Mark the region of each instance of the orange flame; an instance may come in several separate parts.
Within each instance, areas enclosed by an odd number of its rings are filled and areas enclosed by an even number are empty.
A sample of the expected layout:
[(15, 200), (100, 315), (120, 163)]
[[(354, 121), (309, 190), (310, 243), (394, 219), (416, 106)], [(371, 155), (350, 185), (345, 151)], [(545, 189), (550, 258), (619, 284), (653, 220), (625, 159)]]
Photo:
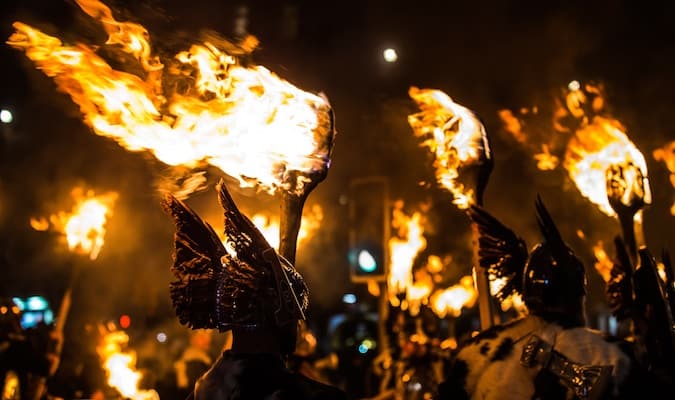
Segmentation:
[(458, 284), (443, 290), (437, 290), (431, 297), (431, 308), (439, 317), (443, 318), (448, 314), (452, 316), (457, 317), (461, 315), (462, 308), (466, 307), (469, 308), (473, 306), (477, 299), (477, 293), (474, 287), (473, 277), (469, 276), (465, 276), (460, 279)]
[[(618, 166), (633, 166), (630, 170), (626, 169), (625, 182), (620, 183), (630, 190), (625, 190), (621, 201), (626, 203), (633, 194), (642, 197), (645, 204), (651, 203), (651, 199), (646, 162), (642, 154), (625, 134), (626, 130), (619, 121), (602, 114), (605, 103), (602, 86), (591, 84), (582, 85), (577, 81), (573, 81), (568, 84), (568, 89), (565, 99), (566, 111), (578, 121), (579, 126), (568, 143), (563, 162), (563, 166), (583, 196), (587, 198), (603, 212), (611, 217), (617, 215), (609, 203), (607, 188), (607, 173)], [(556, 114), (563, 117), (565, 109)]]
[(474, 190), (466, 187), (458, 181), (460, 168), (467, 165), (481, 162), (481, 157), (486, 156), (490, 159), (490, 150), (487, 144), (485, 128), (474, 113), (470, 110), (456, 103), (447, 95), (439, 90), (410, 88), (409, 95), (420, 107), (421, 111), (408, 116), (408, 121), (413, 130), (415, 136), (423, 139), (421, 146), (426, 147), (433, 153), (437, 180), (440, 185), (452, 193), (454, 197), (453, 203), (461, 209), (466, 209), (476, 201)]
[(550, 153), (549, 146), (546, 144), (542, 144), (542, 152), (534, 155), (534, 159), (537, 161), (537, 168), (541, 170), (554, 170), (558, 166), (559, 162), (558, 157)]
[(594, 266), (597, 271), (606, 283), (611, 279), (611, 271), (613, 266), (613, 262), (605, 250), (603, 241), (599, 240), (593, 247), (593, 253), (596, 260)]
[(601, 211), (610, 216), (616, 215), (609, 202), (606, 185), (606, 173), (611, 166), (631, 164), (638, 167), (644, 178), (644, 182), (638, 182), (646, 189), (645, 202), (649, 203), (651, 199), (648, 192), (647, 171), (646, 161), (640, 152), (624, 133), (624, 129), (618, 121), (600, 116), (595, 116), (590, 123), (577, 130), (568, 144), (563, 165), (581, 193), (599, 207)]
[(71, 194), (75, 201), (75, 205), (71, 213), (61, 212), (51, 215), (48, 220), (44, 218), (31, 218), (30, 223), (35, 230), (46, 231), (51, 227), (65, 235), (69, 250), (81, 254), (87, 254), (93, 260), (97, 258), (104, 243), (104, 237), (106, 232), (105, 225), (112, 214), (112, 208), (119, 194), (112, 192), (97, 196), (90, 190), (85, 193), (83, 189), (78, 187), (72, 190)]
[(413, 277), (412, 270), (415, 259), (420, 252), (426, 248), (426, 240), (423, 235), (422, 219), (423, 217), (420, 212), (416, 212), (411, 215), (407, 215), (403, 209), (403, 201), (394, 202), (394, 207), (392, 213), (392, 226), (394, 233), (389, 240), (388, 243), (390, 254), (390, 264), (388, 280), (388, 286), (390, 301), (394, 306), (400, 306), (399, 301), (398, 294), (407, 294), (407, 292), (413, 285)]
[[(114, 140), (129, 151), (149, 151), (160, 161), (173, 166), (197, 167), (211, 165), (238, 179), (242, 186), (259, 188), (271, 194), (279, 190), (301, 193), (310, 173), (325, 170), (328, 166), (333, 134), (330, 105), (324, 97), (303, 91), (261, 66), (241, 66), (237, 57), (251, 52), (258, 41), (252, 36), (238, 46), (214, 37), (177, 54), (173, 62), (179, 65), (167, 72), (157, 56), (153, 56), (147, 30), (138, 24), (115, 21), (110, 9), (98, 0), (76, 0), (82, 9), (100, 22), (109, 35), (108, 43), (134, 56), (147, 72), (145, 80), (134, 74), (114, 69), (96, 53), (96, 47), (83, 44), (65, 45), (60, 40), (21, 22), (14, 22), (15, 31), (6, 43), (22, 51), (48, 76), (54, 78), (59, 90), (67, 93), (80, 108), (85, 122), (97, 134)], [(177, 87), (182, 85), (162, 85), (167, 81), (186, 83), (189, 88), (179, 93), (162, 93), (162, 87)]]
[[(278, 249), (280, 240), (279, 235), (279, 230), (280, 222), (279, 217), (276, 217), (262, 213), (252, 215), (251, 220), (260, 231), (268, 242), (273, 248)], [(310, 208), (303, 210), (302, 219), (297, 239), (299, 245), (308, 239), (318, 230), (323, 219), (323, 209), (318, 205), (314, 205)]]
[[(522, 315), (527, 314), (527, 309), (521, 295), (517, 293), (513, 293), (500, 302), (500, 307), (502, 311), (507, 311), (511, 309), (515, 310), (517, 314)], [(506, 282), (506, 278), (499, 278), (491, 275), (489, 280), (490, 284), (490, 292), (492, 296), (496, 296), (497, 293), (502, 289)]]
[(155, 390), (140, 390), (138, 386), (143, 374), (135, 370), (136, 358), (136, 353), (127, 349), (129, 338), (125, 332), (120, 330), (114, 330), (104, 335), (101, 342), (96, 349), (107, 375), (107, 382), (109, 386), (117, 390), (125, 399), (140, 400), (159, 400), (159, 396)]
[[(653, 158), (657, 161), (662, 161), (666, 166), (670, 173), (670, 181), (673, 187), (675, 187), (675, 141), (672, 141), (653, 151)], [(671, 214), (675, 216), (675, 200), (674, 200), (670, 210)]]
[(527, 135), (525, 134), (521, 120), (514, 115), (513, 111), (507, 109), (503, 109), (498, 111), (498, 115), (504, 124), (505, 131), (509, 133), (517, 142), (521, 144), (525, 144), (527, 140)]

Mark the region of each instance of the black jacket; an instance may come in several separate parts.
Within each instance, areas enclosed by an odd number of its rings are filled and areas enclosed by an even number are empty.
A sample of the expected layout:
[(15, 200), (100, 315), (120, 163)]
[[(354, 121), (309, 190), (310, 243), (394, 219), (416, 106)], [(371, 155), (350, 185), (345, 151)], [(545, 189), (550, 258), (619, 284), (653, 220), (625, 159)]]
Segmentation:
[(322, 400), (346, 400), (346, 395), (342, 390), (310, 379), (300, 374), (289, 371), (279, 356), (274, 354), (234, 354), (229, 351), (225, 351), (204, 376), (199, 379), (195, 387), (194, 396), (195, 400)]

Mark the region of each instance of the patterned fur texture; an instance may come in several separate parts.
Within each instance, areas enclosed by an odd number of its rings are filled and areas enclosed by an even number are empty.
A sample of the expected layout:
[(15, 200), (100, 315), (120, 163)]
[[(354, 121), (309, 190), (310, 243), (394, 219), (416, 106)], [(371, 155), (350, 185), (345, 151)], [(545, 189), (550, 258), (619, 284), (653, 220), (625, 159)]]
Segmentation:
[[(530, 315), (503, 326), (499, 326), (484, 332), (467, 342), (457, 355), (451, 374), (454, 381), (463, 385), (470, 399), (505, 399), (518, 400), (533, 399), (535, 392), (535, 378), (541, 367), (526, 368), (519, 363), (522, 351), (530, 335), (535, 334), (547, 342), (554, 345), (554, 349), (573, 361), (585, 365), (613, 365), (612, 381), (610, 390), (616, 395), (619, 386), (628, 375), (631, 367), (631, 360), (616, 344), (606, 341), (601, 333), (587, 328), (564, 329), (557, 324), (548, 322), (538, 317)], [(566, 387), (560, 385), (558, 391), (561, 399), (572, 398), (571, 393), (567, 393)]]

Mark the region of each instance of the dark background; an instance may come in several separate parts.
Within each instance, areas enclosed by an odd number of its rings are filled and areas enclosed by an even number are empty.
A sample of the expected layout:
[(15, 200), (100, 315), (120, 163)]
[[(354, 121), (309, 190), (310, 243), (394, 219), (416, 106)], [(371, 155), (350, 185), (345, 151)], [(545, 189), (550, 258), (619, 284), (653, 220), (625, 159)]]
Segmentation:
[[(325, 217), (319, 232), (299, 249), (298, 266), (312, 290), (310, 317), (320, 326), (328, 315), (341, 309), (342, 294), (364, 289), (349, 283), (348, 266), (347, 186), (353, 178), (382, 174), (392, 179), (392, 198), (402, 198), (413, 212), (421, 201), (431, 201), (426, 230), (429, 243), (425, 254), (452, 254), (456, 263), (446, 272), (448, 285), (471, 271), (470, 231), (466, 217), (451, 204), (449, 194), (435, 186), (431, 161), (412, 134), (405, 117), (416, 109), (406, 93), (410, 85), (440, 89), (481, 116), (491, 137), (496, 164), (485, 194), (485, 206), (534, 245), (539, 238), (534, 217), (534, 197), (540, 192), (564, 235), (589, 266), (592, 309), (604, 307), (601, 280), (592, 268), (591, 245), (599, 239), (609, 242), (620, 231), (617, 223), (583, 199), (562, 169), (546, 172), (537, 170), (531, 154), (504, 132), (497, 110), (536, 106), (551, 109), (554, 97), (571, 79), (600, 81), (605, 85), (610, 113), (626, 125), (628, 134), (647, 159), (655, 202), (645, 212), (646, 241), (657, 255), (664, 248), (675, 253), (673, 218), (668, 211), (675, 197), (666, 167), (652, 158), (652, 151), (674, 139), (675, 72), (674, 5), (669, 2), (590, 1), (545, 2), (537, 1), (502, 2), (268, 1), (108, 1), (118, 20), (139, 22), (148, 29), (157, 53), (169, 57), (207, 28), (231, 37), (239, 6), (248, 7), (248, 31), (262, 42), (253, 59), (305, 90), (326, 93), (335, 111), (338, 134), (329, 176), (309, 197), (307, 206), (321, 204)], [(75, 292), (74, 318), (89, 320), (112, 318), (125, 313), (151, 327), (173, 317), (168, 295), (173, 225), (160, 208), (156, 183), (170, 172), (168, 167), (145, 154), (128, 152), (110, 140), (95, 135), (83, 123), (76, 106), (20, 52), (5, 45), (0, 46), (0, 106), (11, 109), (15, 118), (11, 126), (3, 126), (0, 168), (0, 290), (7, 295), (45, 294), (56, 308), (74, 264), (85, 268)], [(102, 192), (113, 190), (120, 193), (100, 257), (92, 263), (69, 253), (55, 235), (30, 229), (29, 218), (69, 209), (69, 190), (77, 184)], [(11, 22), (20, 20), (71, 43), (81, 41), (103, 44), (106, 36), (69, 0), (3, 0), (0, 4), (0, 36), (4, 41), (12, 34)], [(244, 210), (276, 212), (279, 203), (274, 197), (238, 189), (235, 195)], [(213, 189), (193, 195), (187, 202), (218, 227), (220, 215)], [(388, 46), (398, 49), (399, 61), (389, 65), (382, 60), (381, 51)], [(223, 173), (209, 170), (207, 175), (211, 186)], [(577, 228), (586, 232), (586, 242), (575, 235)]]

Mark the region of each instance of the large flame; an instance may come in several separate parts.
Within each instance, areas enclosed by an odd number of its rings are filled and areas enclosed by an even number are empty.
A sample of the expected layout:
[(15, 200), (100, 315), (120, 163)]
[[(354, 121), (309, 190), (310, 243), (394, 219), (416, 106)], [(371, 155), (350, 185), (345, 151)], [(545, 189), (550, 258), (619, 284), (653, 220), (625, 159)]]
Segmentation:
[[(626, 135), (626, 130), (619, 121), (609, 116), (604, 110), (605, 103), (602, 86), (590, 83), (582, 85), (577, 81), (573, 81), (568, 84), (564, 105), (560, 103), (560, 120), (556, 122), (560, 129), (569, 129), (562, 121), (566, 114), (574, 119), (574, 134), (568, 143), (564, 157), (563, 166), (583, 196), (587, 198), (608, 216), (615, 216), (616, 212), (609, 203), (607, 187), (609, 174), (613, 174), (612, 178), (618, 185), (625, 186), (621, 200), (626, 206), (633, 196), (638, 196), (647, 204), (652, 203), (646, 162), (642, 154)], [(621, 174), (616, 173), (617, 169), (622, 170)]]
[[(398, 295), (407, 295), (408, 290), (413, 286), (413, 275), (412, 271), (414, 262), (419, 253), (426, 248), (427, 242), (423, 235), (422, 219), (423, 217), (422, 213), (416, 212), (411, 215), (407, 215), (403, 208), (404, 205), (402, 201), (396, 201), (392, 213), (392, 226), (394, 233), (389, 240), (388, 243), (390, 254), (390, 264), (388, 280), (388, 286), (390, 302), (395, 306), (400, 306)], [(413, 288), (410, 292), (411, 298), (419, 298), (424, 295), (412, 293), (417, 290)]]
[(65, 45), (58, 39), (21, 22), (14, 22), (15, 31), (6, 43), (21, 50), (79, 106), (85, 121), (98, 135), (109, 137), (129, 151), (149, 151), (160, 161), (173, 166), (197, 167), (211, 165), (238, 179), (242, 186), (255, 186), (271, 194), (280, 189), (300, 193), (310, 174), (328, 168), (333, 135), (330, 106), (324, 97), (303, 91), (261, 66), (242, 66), (237, 57), (251, 53), (258, 41), (251, 36), (237, 46), (214, 36), (179, 53), (172, 61), (175, 67), (165, 69), (159, 58), (153, 55), (147, 30), (139, 24), (115, 21), (110, 9), (98, 0), (75, 0), (86, 13), (99, 21), (109, 35), (107, 43), (133, 56), (145, 70), (145, 77), (114, 69), (96, 52), (97, 46), (83, 44)]
[[(270, 215), (265, 213), (256, 213), (250, 219), (261, 232), (270, 245), (275, 249), (279, 248), (280, 237), (279, 232), (280, 222), (279, 217)], [(303, 213), (300, 228), (297, 239), (299, 245), (311, 237), (318, 229), (323, 219), (323, 210), (320, 205), (315, 205), (307, 209), (303, 210)]]
[[(653, 151), (653, 156), (656, 161), (662, 161), (666, 166), (670, 173), (670, 182), (675, 189), (675, 141), (672, 141)], [(675, 216), (675, 200), (674, 200), (670, 210), (671, 214)]]
[(121, 330), (114, 330), (104, 335), (101, 342), (97, 347), (97, 352), (101, 360), (107, 376), (107, 382), (109, 386), (117, 390), (125, 399), (140, 400), (160, 400), (157, 392), (153, 390), (141, 390), (138, 386), (143, 374), (136, 370), (136, 353), (127, 348), (129, 340), (128, 334)]
[(35, 230), (45, 231), (51, 228), (65, 235), (69, 250), (77, 253), (86, 254), (93, 260), (97, 258), (103, 245), (106, 230), (105, 224), (112, 215), (112, 210), (118, 195), (115, 191), (96, 196), (92, 190), (86, 191), (79, 186), (71, 191), (75, 204), (71, 212), (60, 212), (53, 214), (48, 218), (31, 218), (30, 223)]
[[(618, 121), (600, 116), (595, 116), (590, 123), (578, 129), (568, 143), (563, 165), (583, 196), (599, 207), (601, 211), (610, 216), (617, 215), (609, 203), (606, 184), (607, 172), (611, 167), (619, 165), (632, 165), (640, 169), (644, 182), (637, 183), (648, 190), (646, 161), (641, 153), (627, 137), (624, 129)], [(636, 183), (628, 183), (629, 188)]]
[(460, 316), (461, 312), (464, 307), (471, 308), (477, 299), (477, 293), (474, 286), (473, 278), (470, 276), (465, 276), (460, 279), (459, 283), (443, 290), (438, 290), (432, 294), (430, 303), (432, 309), (438, 316), (442, 318), (448, 315), (456, 317)]
[(438, 183), (453, 194), (454, 198), (453, 202), (461, 209), (466, 209), (477, 200), (473, 189), (467, 187), (458, 181), (460, 174), (459, 169), (465, 166), (482, 162), (485, 157), (490, 158), (490, 150), (487, 144), (485, 128), (474, 113), (470, 110), (456, 103), (446, 94), (439, 90), (410, 88), (409, 95), (418, 105), (421, 111), (408, 116), (408, 121), (415, 135), (423, 140), (421, 146), (427, 147), (434, 154), (434, 164)]

